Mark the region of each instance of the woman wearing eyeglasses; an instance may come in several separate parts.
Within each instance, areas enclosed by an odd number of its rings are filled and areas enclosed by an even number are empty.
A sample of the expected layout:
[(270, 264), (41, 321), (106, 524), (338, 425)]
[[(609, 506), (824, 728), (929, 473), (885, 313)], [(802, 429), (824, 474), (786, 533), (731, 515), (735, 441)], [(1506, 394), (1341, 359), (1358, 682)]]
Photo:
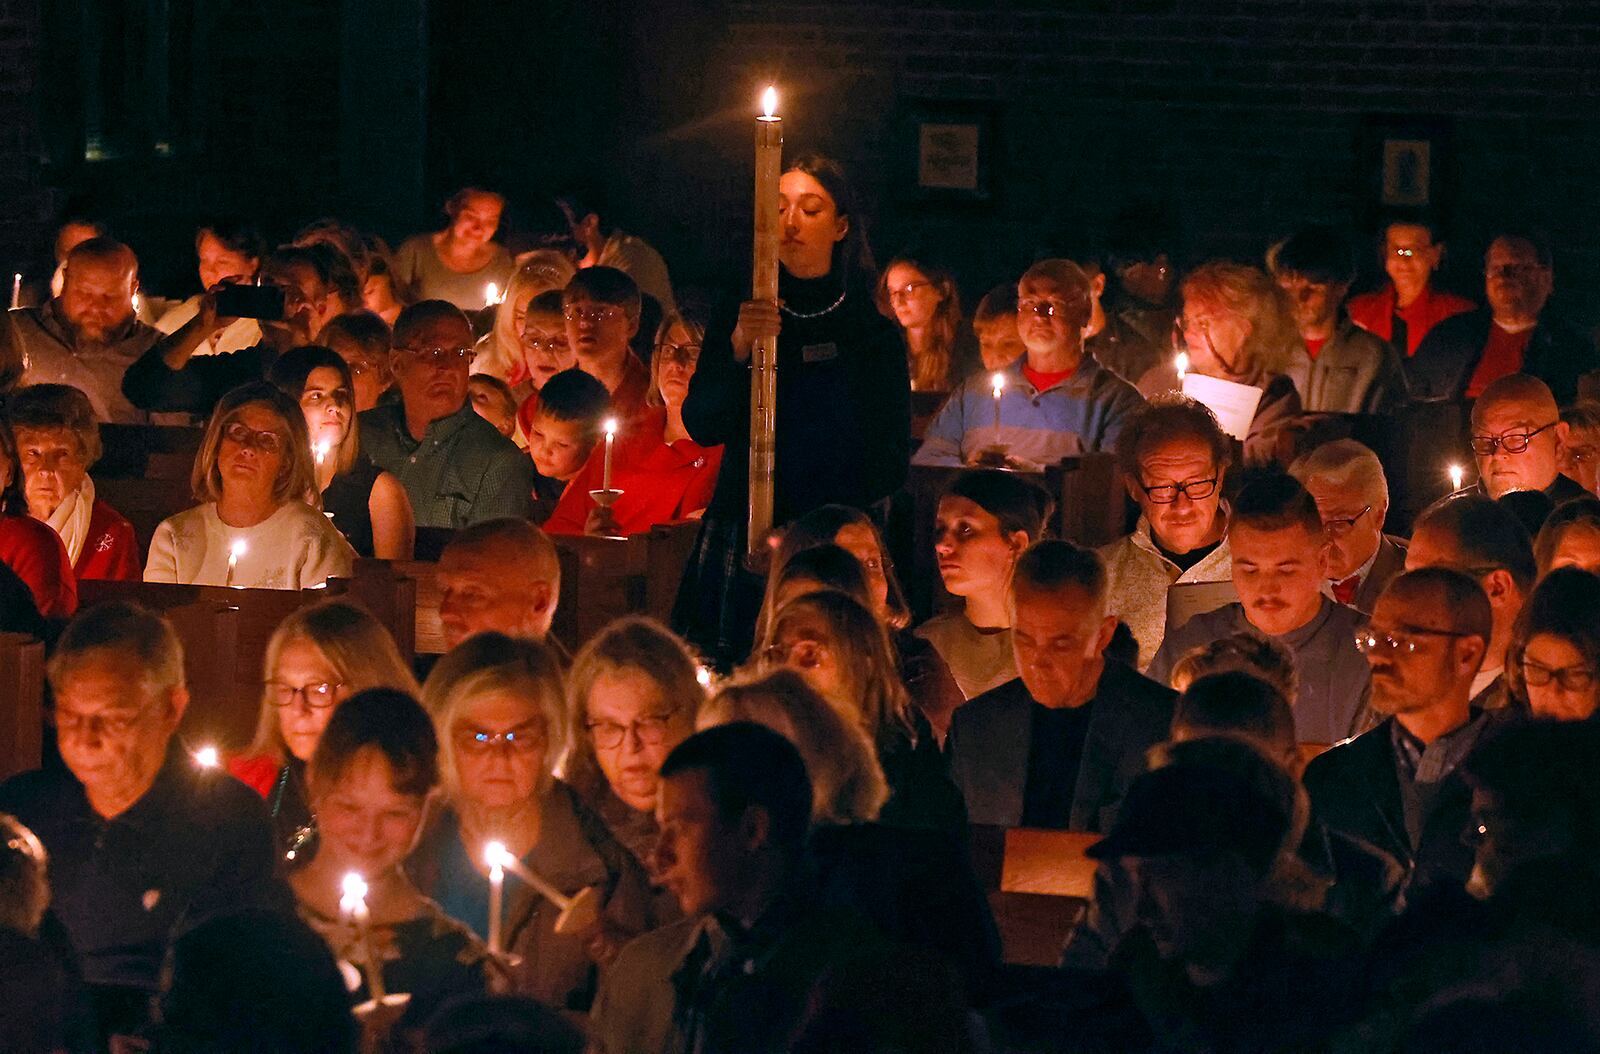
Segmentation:
[(889, 264), (876, 286), (875, 298), (879, 311), (900, 326), (907, 354), (913, 392), (947, 392), (980, 365), (976, 339), (963, 322), (959, 293), (953, 277), (947, 271), (910, 256), (901, 255)]
[(555, 654), (542, 644), (489, 633), (470, 638), (438, 663), (428, 680), (422, 695), (440, 740), (443, 799), (435, 802), (406, 870), (421, 891), (483, 938), (489, 936), (491, 907), (486, 846), (497, 841), (524, 866), (569, 897), (593, 887), (602, 905), (600, 922), (585, 931), (556, 933), (560, 909), (510, 869), (504, 880), (501, 931), (516, 991), (559, 1009), (586, 1010), (595, 990), (597, 964), (607, 964), (624, 941), (655, 925), (646, 875), (639, 864), (552, 769), (564, 743), (565, 710), (560, 671)]
[(241, 386), (224, 395), (211, 416), (195, 461), (191, 485), (202, 504), (164, 520), (154, 532), (144, 574), (144, 581), (252, 588), (301, 589), (323, 586), (329, 577), (349, 576), (354, 554), (348, 542), (318, 508), (306, 503), (317, 494), (310, 442), (302, 409), (274, 385), (261, 380)]
[[(622, 420), (611, 456), (611, 487), (622, 492), (612, 509), (614, 524), (604, 529), (624, 536), (647, 532), (652, 526), (700, 517), (711, 500), (724, 448), (701, 446), (690, 438), (683, 422), (683, 402), (698, 363), (705, 327), (681, 315), (668, 315), (661, 324), (649, 366), (650, 385), (645, 412)], [(591, 493), (604, 485), (606, 453), (604, 441), (597, 443), (584, 468), (563, 491), (562, 499), (543, 529), (551, 533), (577, 534), (603, 528)]]
[(1595, 617), (1600, 608), (1600, 576), (1576, 567), (1563, 567), (1550, 571), (1532, 593), (1516, 621), (1507, 661), (1508, 685), (1511, 697), (1538, 717), (1569, 721), (1590, 720), (1600, 708), (1600, 624)]
[(341, 601), (328, 601), (294, 611), (279, 624), (266, 646), (263, 674), (263, 700), (254, 739), (241, 756), (228, 762), (230, 772), (266, 798), (282, 851), (295, 853), (290, 865), (307, 861), (315, 852), (315, 822), (308, 803), (305, 769), (335, 708), (354, 693), (370, 688), (391, 688), (416, 696), (421, 690), (385, 627), (363, 609)]
[[(1252, 465), (1289, 460), (1287, 428), (1302, 414), (1300, 398), (1292, 380), (1283, 371), (1300, 338), (1284, 293), (1270, 277), (1257, 268), (1225, 261), (1211, 261), (1188, 273), (1182, 284), (1183, 309), (1173, 329), (1173, 356), (1186, 355), (1188, 372), (1261, 389), (1261, 395), (1243, 442), (1245, 463)], [(1153, 368), (1141, 378), (1137, 387), (1147, 398), (1184, 388), (1175, 360)]]
[(302, 407), (313, 454), (315, 484), (326, 514), (360, 556), (391, 560), (411, 560), (414, 551), (415, 525), (409, 498), (402, 484), (391, 474), (381, 470), (362, 453), (354, 407), (354, 380), (348, 363), (331, 349), (315, 346), (296, 348), (277, 359), (267, 377)]

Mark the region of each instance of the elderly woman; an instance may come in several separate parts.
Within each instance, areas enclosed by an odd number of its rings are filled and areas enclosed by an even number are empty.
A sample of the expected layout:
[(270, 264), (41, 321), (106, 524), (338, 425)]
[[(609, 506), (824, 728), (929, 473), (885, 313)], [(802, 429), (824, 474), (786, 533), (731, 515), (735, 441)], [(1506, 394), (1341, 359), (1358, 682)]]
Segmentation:
[(281, 847), (293, 862), (303, 862), (315, 853), (315, 822), (307, 795), (306, 768), (336, 707), (355, 693), (371, 688), (390, 688), (415, 696), (421, 690), (386, 628), (364, 609), (336, 599), (298, 609), (280, 622), (266, 645), (263, 673), (263, 700), (254, 739), (241, 756), (229, 761), (229, 772), (266, 798)]
[(1512, 697), (1536, 716), (1571, 721), (1591, 719), (1600, 707), (1600, 623), (1595, 620), (1600, 608), (1600, 576), (1578, 567), (1562, 567), (1551, 571), (1533, 590), (1516, 621), (1507, 661), (1508, 687)]
[(57, 384), (40, 384), (18, 390), (9, 400), (8, 409), (16, 438), (29, 514), (49, 524), (61, 538), (78, 580), (140, 580), (140, 551), (132, 524), (98, 497), (88, 471), (102, 454), (98, 426), (89, 398), (78, 388)]
[(527, 867), (570, 897), (589, 887), (598, 890), (602, 907), (600, 924), (586, 932), (556, 933), (560, 909), (514, 876), (507, 878), (504, 918), (505, 950), (519, 958), (512, 967), (516, 991), (552, 1006), (585, 1011), (595, 992), (597, 963), (607, 963), (624, 942), (654, 925), (646, 874), (631, 854), (609, 834), (602, 820), (581, 804), (572, 788), (552, 776), (551, 767), (564, 741), (565, 710), (559, 665), (553, 652), (542, 644), (491, 633), (469, 639), (434, 670), (423, 693), (442, 745), (444, 796), (430, 813), (426, 829), (406, 868), (421, 889), (481, 935), (488, 933), (490, 905), (485, 846), (498, 841)]
[(964, 837), (965, 808), (947, 773), (930, 721), (915, 707), (898, 671), (895, 654), (886, 631), (866, 607), (846, 594), (825, 590), (800, 596), (781, 607), (767, 630), (758, 655), (758, 669), (766, 671), (785, 666), (797, 671), (819, 694), (857, 724), (873, 741), (892, 794), (883, 812), (883, 822), (901, 826), (930, 827)]
[(466, 187), (451, 196), (443, 208), (450, 222), (443, 230), (414, 236), (402, 243), (394, 253), (390, 268), (391, 280), (403, 299), (413, 303), (431, 299), (445, 299), (465, 311), (478, 311), (491, 305), (489, 285), (503, 292), (514, 264), (508, 251), (494, 240), (506, 202), (502, 195), (480, 187)]
[(643, 862), (650, 859), (658, 832), (654, 818), (659, 766), (672, 749), (694, 732), (695, 713), (705, 697), (697, 664), (682, 640), (652, 619), (631, 616), (612, 623), (588, 642), (576, 657), (568, 677), (569, 748), (565, 762), (565, 777), (583, 800), (603, 818), (615, 836)]
[(3, 611), (3, 623), (8, 629), (30, 631), (38, 626), (35, 615), (48, 619), (66, 619), (77, 610), (77, 582), (66, 548), (55, 531), (29, 514), (29, 505), (25, 495), (23, 470), (8, 419), (0, 412), (0, 562), (9, 570), (4, 597), (16, 597), (5, 606), (20, 608), (27, 607), (16, 587), (19, 580), (28, 591), (34, 611)]
[(896, 322), (905, 342), (912, 390), (918, 392), (949, 392), (981, 363), (976, 339), (963, 323), (959, 292), (950, 272), (905, 254), (892, 260), (878, 281), (874, 297), (879, 311)]
[[(623, 492), (612, 508), (617, 529), (623, 536), (644, 533), (655, 525), (700, 517), (711, 500), (722, 458), (722, 446), (704, 447), (695, 442), (684, 427), (683, 405), (700, 353), (705, 327), (680, 315), (668, 315), (661, 324), (650, 361), (651, 380), (645, 413), (627, 422), (627, 433), (620, 435), (611, 456), (611, 486)], [(544, 526), (548, 532), (576, 534), (597, 526), (594, 501), (589, 492), (603, 487), (606, 458), (604, 444), (599, 444)]]
[(474, 374), (487, 373), (508, 382), (519, 404), (542, 384), (532, 378), (523, 343), (523, 336), (530, 303), (545, 293), (562, 290), (575, 273), (575, 267), (567, 256), (553, 249), (538, 249), (523, 256), (509, 280), (504, 299), (496, 306), (491, 330), (478, 342), (472, 368)]
[(322, 509), (359, 556), (390, 560), (411, 560), (415, 539), (414, 514), (405, 488), (393, 475), (376, 467), (360, 450), (359, 429), (353, 401), (354, 383), (352, 372), (345, 359), (326, 347), (304, 346), (290, 350), (273, 363), (268, 378), (301, 406), (310, 439), (316, 488), (321, 497)]
[(164, 520), (155, 530), (145, 571), (145, 581), (258, 588), (299, 589), (323, 586), (329, 577), (349, 576), (355, 552), (322, 512), (306, 503), (316, 495), (313, 457), (301, 407), (273, 385), (264, 381), (248, 383), (225, 394), (214, 410), (197, 454), (192, 480), (195, 495), (203, 504)]
[[(1282, 371), (1300, 340), (1285, 294), (1267, 274), (1251, 266), (1212, 260), (1186, 275), (1181, 287), (1184, 308), (1173, 329), (1174, 352), (1186, 354), (1191, 373), (1261, 389), (1261, 395), (1243, 442), (1245, 461), (1251, 465), (1287, 459), (1288, 429), (1301, 414), (1301, 403), (1293, 381)], [(1149, 370), (1138, 382), (1139, 391), (1149, 398), (1184, 387), (1173, 363), (1165, 363)]]
[[(320, 823), (320, 845), (314, 859), (288, 876), (301, 916), (327, 943), (337, 959), (351, 966), (352, 1002), (359, 1004), (373, 997), (372, 970), (379, 972), (386, 993), (410, 993), (411, 1000), (381, 1049), (415, 1049), (407, 1043), (437, 1009), (451, 999), (485, 992), (494, 969), (485, 945), (414, 886), (402, 865), (422, 825), (425, 806), (439, 780), (439, 745), (427, 713), (407, 693), (386, 689), (371, 689), (352, 696), (333, 713), (313, 755), (309, 771), (310, 799)], [(342, 906), (351, 874), (363, 881), (368, 919), (363, 935)]]

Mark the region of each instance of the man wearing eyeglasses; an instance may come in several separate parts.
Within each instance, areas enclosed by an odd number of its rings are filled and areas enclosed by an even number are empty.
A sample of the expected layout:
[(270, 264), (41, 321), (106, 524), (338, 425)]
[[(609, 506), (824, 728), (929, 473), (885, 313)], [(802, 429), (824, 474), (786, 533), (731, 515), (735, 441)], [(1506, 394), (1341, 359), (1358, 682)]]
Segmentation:
[[(1367, 843), (1393, 856), (1407, 868), (1412, 888), (1439, 883), (1463, 886), (1472, 868), (1472, 851), (1461, 839), (1469, 814), (1470, 793), (1457, 769), (1499, 718), (1472, 707), (1472, 687), (1487, 648), (1494, 623), (1485, 593), (1469, 576), (1442, 567), (1408, 572), (1393, 580), (1377, 602), (1371, 621), (1355, 638), (1372, 669), (1372, 710), (1387, 716), (1375, 728), (1312, 759), (1303, 776), (1317, 826)], [(1319, 842), (1314, 832), (1307, 844)]]
[(1561, 406), (1577, 400), (1580, 377), (1600, 368), (1600, 356), (1583, 334), (1545, 310), (1554, 287), (1551, 251), (1541, 237), (1522, 233), (1503, 233), (1491, 243), (1485, 257), (1486, 308), (1448, 318), (1436, 325), (1405, 364), (1414, 400), (1443, 401), (1477, 398), (1495, 379), (1518, 372), (1533, 374), (1547, 383)]
[(620, 270), (604, 266), (581, 269), (563, 290), (562, 299), (568, 344), (577, 358), (577, 368), (601, 381), (611, 396), (612, 412), (624, 422), (645, 414), (650, 380), (649, 370), (634, 353), (631, 344), (641, 327), (642, 297), (633, 280)]
[(1338, 440), (1326, 443), (1296, 460), (1289, 472), (1304, 485), (1314, 499), (1323, 522), (1328, 564), (1324, 591), (1337, 602), (1369, 614), (1387, 583), (1405, 569), (1406, 543), (1383, 532), (1389, 506), (1389, 494), (1382, 463), (1372, 450), (1353, 440)]
[(1067, 260), (1049, 259), (1034, 264), (1018, 283), (1017, 328), (1027, 354), (997, 373), (975, 375), (951, 395), (928, 428), (924, 442), (913, 458), (913, 464), (955, 466), (983, 463), (1000, 454), (1013, 466), (1051, 466), (1067, 456), (1112, 449), (1128, 418), (1144, 404), (1136, 389), (1106, 368), (1085, 350), (1083, 334), (1091, 319), (1091, 281), (1077, 265)]
[(1244, 486), (1232, 505), (1229, 532), (1233, 582), (1240, 601), (1196, 616), (1169, 631), (1146, 675), (1168, 684), (1174, 665), (1189, 652), (1230, 634), (1246, 633), (1273, 638), (1293, 653), (1299, 686), (1293, 705), (1297, 740), (1302, 743), (1336, 743), (1366, 728), (1370, 672), (1353, 644), (1353, 634), (1365, 620), (1359, 611), (1334, 602), (1321, 591), (1327, 576), (1327, 544), (1322, 519), (1310, 494), (1288, 474), (1266, 474)]
[(245, 785), (218, 771), (202, 769), (176, 742), (175, 732), (189, 702), (181, 645), (167, 622), (134, 605), (117, 602), (90, 608), (67, 628), (49, 665), (56, 738), (64, 766), (22, 774), (0, 785), (0, 812), (13, 814), (39, 837), (49, 854), (52, 907), (71, 940), (102, 1038), (135, 1032), (145, 1023), (166, 948), (179, 924), (191, 926), (216, 913), (291, 903), (277, 872), (272, 831), (263, 801)]
[(1142, 513), (1133, 533), (1099, 550), (1108, 574), (1109, 614), (1125, 623), (1139, 644), (1138, 668), (1147, 668), (1165, 639), (1168, 589), (1175, 584), (1230, 581), (1233, 561), (1226, 536), (1227, 514), (1222, 498), (1223, 482), (1232, 457), (1232, 440), (1221, 430), (1212, 411), (1196, 401), (1177, 394), (1159, 397), (1133, 417), (1117, 442), (1117, 451), (1130, 494)]
[(533, 465), (517, 446), (476, 413), (468, 397), (468, 380), (474, 340), (470, 323), (460, 309), (446, 301), (431, 300), (407, 306), (394, 328), (393, 371), (400, 400), (380, 405), (360, 415), (362, 449), (378, 467), (393, 474), (407, 490), (418, 527), (458, 528), (503, 517), (526, 518), (532, 513)]
[(1479, 489), (1495, 500), (1514, 490), (1537, 490), (1545, 493), (1557, 504), (1587, 494), (1581, 485), (1560, 472), (1569, 425), (1561, 421), (1557, 403), (1548, 386), (1536, 377), (1519, 373), (1506, 376), (1489, 385), (1474, 404), (1471, 416), (1471, 446), (1479, 470)]

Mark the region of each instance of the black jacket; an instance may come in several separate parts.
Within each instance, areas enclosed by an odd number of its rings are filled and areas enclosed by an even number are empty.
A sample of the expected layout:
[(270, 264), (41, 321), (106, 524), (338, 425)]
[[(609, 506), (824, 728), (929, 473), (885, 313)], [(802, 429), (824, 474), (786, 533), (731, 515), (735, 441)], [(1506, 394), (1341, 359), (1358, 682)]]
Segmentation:
[[(1447, 318), (1432, 328), (1405, 365), (1413, 401), (1449, 401), (1462, 399), (1487, 342), (1492, 322), (1491, 311), (1484, 309)], [(1567, 405), (1577, 399), (1579, 379), (1585, 374), (1600, 368), (1600, 357), (1591, 343), (1578, 331), (1548, 314), (1542, 316), (1531, 334), (1522, 371), (1543, 380), (1551, 389), (1558, 404)]]

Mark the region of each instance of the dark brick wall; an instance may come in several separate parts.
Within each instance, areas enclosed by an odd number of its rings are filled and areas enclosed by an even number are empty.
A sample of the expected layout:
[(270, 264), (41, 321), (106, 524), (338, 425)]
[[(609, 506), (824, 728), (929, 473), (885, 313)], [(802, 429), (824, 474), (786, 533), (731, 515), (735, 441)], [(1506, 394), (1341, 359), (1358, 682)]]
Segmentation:
[(50, 206), (38, 178), (39, 133), (36, 118), (35, 86), (39, 49), (40, 19), (39, 0), (0, 0), (0, 267), (4, 272), (9, 290), (9, 276), (32, 251)]

